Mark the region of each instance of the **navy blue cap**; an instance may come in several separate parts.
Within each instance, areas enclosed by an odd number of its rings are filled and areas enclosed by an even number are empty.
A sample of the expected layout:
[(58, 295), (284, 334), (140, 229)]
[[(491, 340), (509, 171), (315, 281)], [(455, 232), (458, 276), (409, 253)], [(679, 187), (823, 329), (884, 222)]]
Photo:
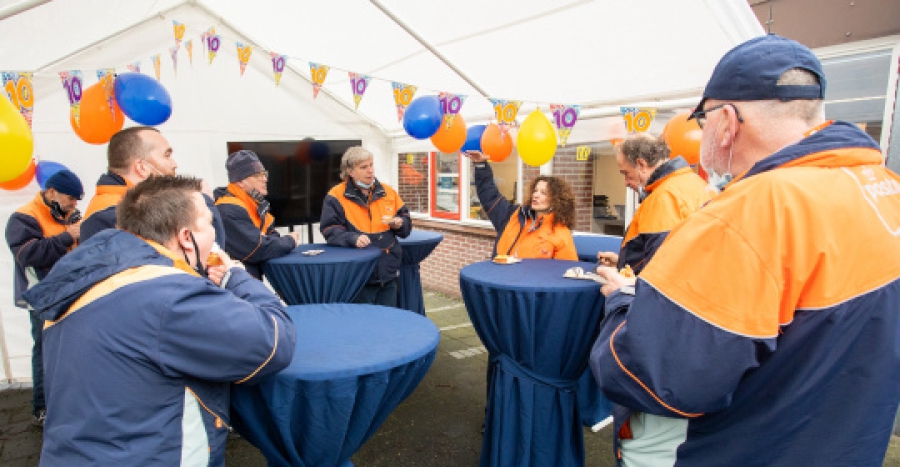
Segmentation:
[[(693, 112), (702, 111), (705, 100), (711, 99), (734, 101), (752, 101), (778, 99), (784, 101), (799, 99), (823, 99), (825, 94), (826, 79), (820, 62), (810, 49), (795, 41), (772, 34), (749, 40), (737, 46), (724, 55), (716, 66), (703, 94), (703, 99)], [(819, 85), (777, 85), (778, 80), (784, 72), (795, 68), (804, 69), (816, 75), (819, 81)]]
[(57, 172), (50, 177), (45, 183), (45, 188), (52, 188), (59, 192), (73, 197), (80, 200), (84, 194), (83, 186), (79, 178), (73, 172), (64, 169)]

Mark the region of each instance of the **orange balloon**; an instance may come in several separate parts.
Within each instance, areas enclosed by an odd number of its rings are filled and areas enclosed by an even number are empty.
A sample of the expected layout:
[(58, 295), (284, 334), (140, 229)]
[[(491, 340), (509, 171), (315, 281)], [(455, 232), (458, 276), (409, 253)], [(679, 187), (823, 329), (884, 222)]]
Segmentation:
[(91, 144), (106, 144), (114, 134), (123, 128), (125, 117), (117, 103), (113, 100), (113, 108), (111, 112), (101, 81), (83, 90), (80, 108), (80, 126), (75, 123), (74, 110), (70, 110), (70, 124), (77, 135), (84, 141)]
[(442, 121), (441, 126), (435, 134), (430, 138), (435, 147), (441, 152), (446, 153), (453, 153), (458, 151), (462, 148), (466, 141), (467, 133), (466, 123), (462, 116), (457, 114), (448, 129), (446, 118)]
[(35, 176), (36, 168), (34, 160), (32, 160), (26, 170), (22, 174), (11, 180), (0, 183), (0, 189), (11, 191), (22, 189), (28, 185)]
[(501, 162), (508, 158), (513, 149), (513, 138), (509, 131), (503, 133), (498, 125), (491, 123), (486, 128), (481, 139), (481, 144), (483, 153), (489, 156), (492, 162)]
[(670, 148), (670, 156), (673, 158), (681, 155), (691, 165), (699, 164), (700, 156), (700, 149), (702, 138), (702, 131), (695, 119), (688, 121), (689, 111), (675, 115), (666, 125), (663, 131), (662, 138)]

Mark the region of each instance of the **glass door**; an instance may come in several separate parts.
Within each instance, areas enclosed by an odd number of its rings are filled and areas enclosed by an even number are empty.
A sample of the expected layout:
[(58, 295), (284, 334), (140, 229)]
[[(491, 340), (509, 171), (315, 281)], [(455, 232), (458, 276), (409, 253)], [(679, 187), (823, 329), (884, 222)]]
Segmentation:
[(432, 203), (431, 208), (432, 216), (447, 219), (460, 220), (461, 205), (460, 200), (461, 191), (460, 182), (460, 166), (462, 156), (458, 153), (445, 153), (435, 152), (431, 154), (433, 162), (431, 166), (432, 173), (431, 182), (433, 196), (431, 196)]

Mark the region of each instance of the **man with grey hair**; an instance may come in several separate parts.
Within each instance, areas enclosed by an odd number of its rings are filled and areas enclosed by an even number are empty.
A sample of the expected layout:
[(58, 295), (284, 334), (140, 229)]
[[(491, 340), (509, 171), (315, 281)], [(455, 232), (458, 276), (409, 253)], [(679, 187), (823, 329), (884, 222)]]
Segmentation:
[(228, 187), (216, 188), (215, 193), (217, 207), (221, 213), (226, 234), (226, 242), (223, 247), (227, 253), (245, 264), (247, 272), (258, 279), (263, 278), (263, 266), (266, 261), (288, 255), (299, 243), (299, 232), (292, 232), (283, 237), (274, 227), (274, 218), (269, 212), (269, 202), (264, 198), (267, 194), (268, 174), (255, 152), (247, 150), (240, 150), (229, 155), (226, 164), (229, 181)]
[(330, 245), (360, 248), (376, 246), (383, 252), (367, 284), (355, 299), (356, 303), (369, 303), (391, 306), (397, 306), (397, 279), (401, 263), (402, 253), (397, 237), (406, 238), (412, 230), (412, 224), (408, 209), (394, 189), (378, 181), (374, 175), (374, 158), (371, 152), (358, 146), (348, 149), (342, 157), (340, 171), (344, 181), (330, 190), (323, 203), (320, 230)]
[(675, 228), (636, 281), (620, 276), (613, 268), (598, 268), (609, 283), (603, 287), (606, 316), (591, 356), (591, 367), (603, 392), (613, 401), (637, 411), (688, 419), (687, 438), (677, 449), (676, 466), (740, 465), (783, 466), (810, 465), (882, 465), (900, 400), (900, 183), (900, 177), (886, 168), (879, 145), (852, 123), (824, 120), (825, 78), (820, 61), (806, 46), (771, 34), (748, 41), (729, 51), (718, 63), (693, 114), (703, 130), (701, 162), (713, 183), (725, 189), (714, 199)]
[[(641, 202), (628, 228), (619, 252), (599, 252), (598, 257), (603, 265), (629, 268), (638, 276), (665, 240), (670, 231), (709, 201), (713, 192), (681, 155), (671, 160), (669, 147), (659, 138), (646, 132), (628, 135), (616, 148), (616, 160), (626, 185), (640, 194)], [(616, 451), (624, 466), (672, 465), (675, 461), (675, 449), (685, 440), (687, 420), (659, 416), (638, 411), (633, 412), (627, 407), (616, 404), (613, 411), (615, 425)]]

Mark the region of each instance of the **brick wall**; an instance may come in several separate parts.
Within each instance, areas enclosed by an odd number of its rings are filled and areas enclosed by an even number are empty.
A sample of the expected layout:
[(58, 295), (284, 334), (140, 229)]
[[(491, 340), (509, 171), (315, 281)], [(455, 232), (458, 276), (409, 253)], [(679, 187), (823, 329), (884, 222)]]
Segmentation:
[(419, 219), (413, 219), (414, 229), (439, 232), (444, 235), (444, 239), (432, 253), (420, 264), (421, 278), (424, 289), (436, 291), (457, 298), (461, 298), (459, 286), (459, 271), (466, 265), (491, 259), (491, 255), (496, 234), (493, 228), (484, 228), (465, 226), (458, 223), (442, 222)]
[(429, 208), (428, 204), (429, 182), (430, 171), (429, 162), (429, 154), (424, 152), (422, 153), (412, 153), (412, 162), (410, 165), (407, 152), (399, 155), (399, 172), (397, 189), (400, 197), (411, 212), (427, 213)]
[(593, 150), (587, 161), (576, 161), (576, 146), (570, 146), (558, 148), (553, 160), (553, 175), (564, 179), (570, 184), (574, 192), (576, 219), (574, 230), (586, 232), (591, 232), (593, 188)]

